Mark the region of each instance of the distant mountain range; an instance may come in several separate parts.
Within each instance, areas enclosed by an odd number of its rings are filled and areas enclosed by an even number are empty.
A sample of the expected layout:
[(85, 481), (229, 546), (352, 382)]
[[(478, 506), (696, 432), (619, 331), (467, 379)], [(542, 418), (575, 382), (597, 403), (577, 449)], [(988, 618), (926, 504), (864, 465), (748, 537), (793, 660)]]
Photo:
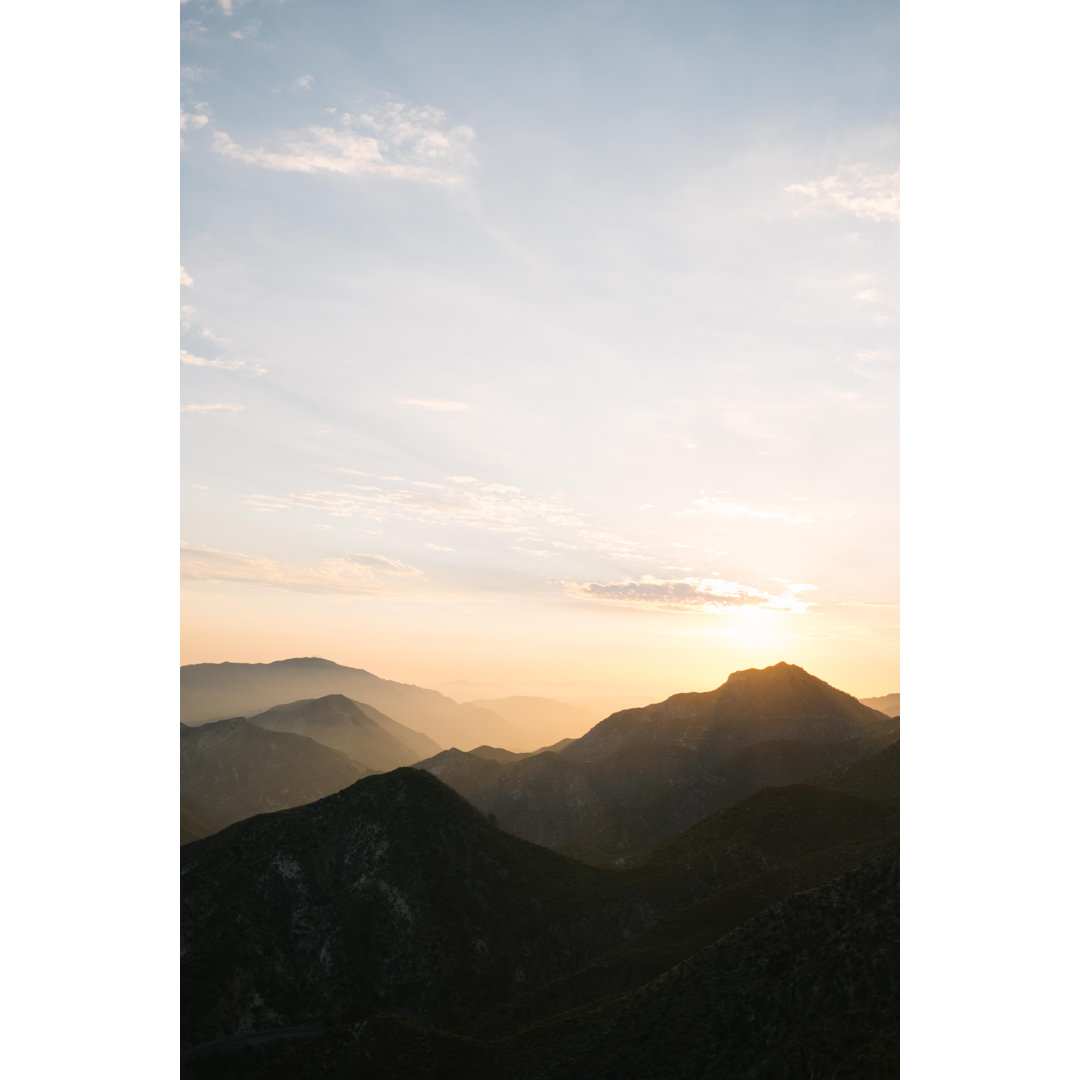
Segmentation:
[[(556, 1076), (699, 1077), (722, 1065), (724, 1076), (895, 1076), (896, 970), (896, 802), (808, 786), (766, 789), (712, 815), (632, 869), (595, 869), (506, 834), (435, 778), (418, 769), (401, 769), (365, 779), (317, 803), (253, 819), (182, 849), (182, 1025), (185, 1077), (289, 1077), (295, 1080), (354, 1075), (502, 1080)], [(868, 773), (890, 790), (887, 755)]]
[(180, 668), (181, 721), (191, 726), (235, 716), (253, 716), (287, 702), (340, 695), (375, 709), (403, 725), (432, 739), (439, 746), (473, 746), (484, 743), (524, 750), (533, 749), (525, 735), (497, 714), (473, 705), (461, 705), (435, 691), (382, 679), (362, 669), (349, 668), (321, 658), (295, 658), (263, 664), (229, 663), (188, 665)]
[(900, 693), (897, 692), (879, 697), (860, 699), (861, 703), (882, 713), (890, 717), (895, 717), (900, 715)]
[(794, 665), (781, 663), (769, 668), (735, 672), (715, 691), (677, 695), (656, 705), (616, 713), (558, 751), (511, 760), (493, 760), (492, 755), (448, 750), (417, 764), (443, 780), (511, 833), (599, 865), (627, 860), (723, 806), (766, 785), (794, 783), (845, 765), (897, 739), (899, 725)]
[(203, 837), (244, 818), (308, 803), (333, 793), (367, 775), (406, 765), (440, 748), (432, 740), (393, 721), (370, 706), (362, 706), (339, 694), (283, 704), (249, 718), (234, 718), (191, 727), (181, 724), (181, 843)]
[(256, 815), (310, 803), (344, 788), (372, 771), (344, 754), (300, 734), (267, 731), (240, 717), (191, 728), (181, 723), (180, 756), (181, 814), (181, 843), (207, 836), (229, 825)]
[(416, 765), (349, 780), (366, 767), (315, 736), (366, 754), (415, 755), (426, 739), (367, 704), (336, 693), (277, 705), (252, 716), (182, 728), (182, 1072), (186, 1080), (326, 1080), (364, 1075), (389, 1080), (695, 1079), (700, 1077), (892, 1080), (898, 1069), (898, 937), (899, 723), (788, 663), (735, 673), (719, 688), (613, 714), (580, 737), (529, 754), (486, 743), (441, 751)]
[(362, 705), (340, 694), (332, 694), (320, 698), (303, 700), (275, 706), (250, 718), (250, 723), (267, 730), (304, 735), (342, 752), (371, 771), (384, 771), (412, 763), (423, 757), (440, 751), (439, 745), (429, 738), (398, 723), (369, 705)]

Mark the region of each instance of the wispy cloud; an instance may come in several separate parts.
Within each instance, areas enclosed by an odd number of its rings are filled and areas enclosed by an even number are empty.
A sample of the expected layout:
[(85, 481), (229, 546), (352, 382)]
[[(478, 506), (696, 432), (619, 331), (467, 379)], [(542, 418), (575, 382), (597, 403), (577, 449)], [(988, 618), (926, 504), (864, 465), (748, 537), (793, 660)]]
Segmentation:
[(280, 496), (254, 495), (246, 501), (255, 509), (268, 512), (302, 508), (341, 517), (357, 517), (380, 522), (397, 519), (461, 526), (512, 535), (519, 544), (526, 542), (537, 551), (542, 544), (567, 550), (581, 549), (616, 559), (643, 558), (640, 544), (595, 526), (556, 496), (544, 496), (526, 492), (516, 486), (484, 482), (470, 476), (447, 477), (443, 482), (409, 480), (399, 477), (379, 477), (356, 470), (342, 469), (345, 473), (365, 479), (342, 490), (313, 491)]
[(785, 188), (786, 192), (804, 197), (810, 206), (840, 210), (860, 218), (876, 221), (895, 221), (899, 219), (900, 179), (899, 170), (883, 171), (866, 164), (858, 163), (842, 167), (838, 172), (817, 181), (792, 184)]
[(796, 593), (814, 586), (801, 586), (790, 588), (782, 595), (775, 595), (746, 585), (715, 578), (687, 578), (668, 580), (645, 576), (639, 579), (612, 583), (564, 583), (565, 590), (569, 595), (584, 599), (608, 601), (643, 609), (704, 614), (716, 613), (728, 608), (750, 606), (790, 612), (803, 612), (810, 606), (810, 602), (802, 599)]
[(228, 133), (219, 130), (213, 134), (213, 145), (220, 154), (234, 160), (275, 170), (308, 173), (329, 173), (353, 177), (377, 175), (443, 184), (459, 184), (474, 162), (471, 148), (476, 136), (469, 126), (447, 126), (444, 112), (429, 106), (418, 107), (396, 102), (389, 102), (358, 113), (343, 113), (335, 118), (336, 127), (314, 126), (279, 134), (270, 146), (244, 146), (236, 143)]
[(459, 411), (468, 409), (469, 405), (462, 402), (449, 400), (404, 398), (406, 399), (398, 399), (399, 404), (414, 406), (431, 411)]
[(309, 90), (312, 88), (314, 81), (314, 77), (308, 73), (293, 80), (293, 86), (300, 90)]
[(703, 514), (732, 517), (780, 520), (795, 524), (810, 523), (814, 519), (784, 508), (768, 508), (739, 503), (715, 497), (704, 496), (693, 501), (691, 508), (681, 512), (686, 515), (696, 515)]
[(198, 413), (216, 411), (225, 411), (236, 412), (243, 411), (244, 405), (225, 403), (206, 403), (204, 404), (187, 404), (182, 406), (180, 411), (183, 413)]
[(191, 287), (194, 283), (190, 275), (186, 272), (184, 267), (180, 264), (180, 282), (181, 286)]
[(181, 132), (191, 130), (197, 130), (205, 126), (209, 121), (209, 116), (201, 113), (196, 113), (180, 112), (179, 125)]
[[(240, 358), (226, 359), (219, 358), (209, 359), (191, 353), (181, 347), (180, 352), (180, 360), (182, 364), (199, 367), (208, 367), (231, 371), (245, 371), (257, 375), (265, 375), (267, 370), (264, 366), (255, 361)], [(213, 336), (204, 332), (204, 336)]]
[(314, 567), (296, 566), (261, 557), (181, 542), (181, 575), (184, 580), (210, 583), (231, 582), (308, 593), (343, 594), (368, 594), (377, 592), (400, 591), (402, 579), (423, 579), (423, 572), (414, 567), (379, 555), (348, 554), (322, 560)]

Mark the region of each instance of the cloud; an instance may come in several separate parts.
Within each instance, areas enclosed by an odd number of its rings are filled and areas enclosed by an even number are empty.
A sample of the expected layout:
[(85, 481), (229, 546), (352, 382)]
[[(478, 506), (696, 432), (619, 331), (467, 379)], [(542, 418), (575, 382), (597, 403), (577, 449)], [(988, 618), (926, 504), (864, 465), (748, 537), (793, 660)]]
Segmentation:
[(336, 120), (337, 127), (313, 126), (279, 134), (271, 147), (238, 145), (224, 130), (213, 133), (213, 144), (217, 152), (230, 159), (275, 170), (313, 174), (328, 173), (354, 177), (377, 175), (451, 185), (460, 183), (475, 161), (470, 150), (476, 135), (468, 126), (447, 127), (444, 112), (429, 106), (419, 107), (390, 102), (358, 114), (342, 113)]
[(788, 185), (784, 190), (789, 193), (802, 196), (812, 205), (820, 209), (837, 209), (860, 218), (876, 221), (895, 221), (899, 219), (900, 175), (898, 170), (888, 172), (877, 170), (866, 164), (854, 164), (843, 167), (836, 173), (814, 182)]
[(182, 264), (180, 267), (180, 285), (190, 287), (194, 284), (193, 280), (185, 270)]
[(306, 91), (311, 89), (314, 81), (314, 76), (307, 74), (299, 77), (294, 80), (292, 85), (298, 89)]
[(181, 131), (194, 130), (202, 129), (209, 121), (209, 116), (199, 113), (192, 113), (180, 112), (179, 126)]
[(810, 602), (800, 599), (795, 593), (814, 586), (800, 586), (793, 590), (789, 587), (784, 595), (776, 595), (745, 585), (716, 578), (687, 578), (672, 580), (659, 579), (647, 575), (637, 580), (608, 583), (563, 583), (567, 594), (581, 599), (609, 601), (643, 609), (704, 614), (716, 613), (728, 608), (750, 606), (790, 612), (803, 612), (810, 606)]
[[(257, 375), (266, 375), (267, 369), (258, 362), (250, 360), (237, 358), (231, 359), (208, 359), (191, 353), (181, 347), (180, 352), (180, 360), (182, 364), (200, 367), (208, 367), (231, 371), (247, 371)], [(203, 336), (213, 337), (212, 333), (208, 335), (205, 331)]]
[(188, 65), (181, 67), (180, 74), (181, 87), (187, 90), (191, 90), (196, 83), (210, 79), (213, 75), (209, 70), (195, 66)]
[(190, 412), (229, 411), (234, 412), (243, 411), (244, 407), (243, 405), (225, 403), (208, 403), (204, 404), (188, 404), (181, 406), (181, 413)]
[(364, 594), (399, 591), (398, 578), (423, 579), (422, 571), (397, 561), (380, 556), (349, 554), (321, 560), (315, 567), (303, 567), (277, 562), (271, 559), (181, 542), (181, 576), (184, 580), (211, 583), (232, 582), (297, 592), (329, 594)]
[(447, 400), (427, 399), (413, 399), (398, 399), (399, 404), (415, 406), (431, 411), (458, 411), (467, 409), (471, 407), (465, 403)]
[(374, 521), (411, 520), (446, 526), (461, 526), (510, 535), (520, 544), (543, 545), (570, 550), (586, 550), (619, 560), (644, 558), (639, 544), (591, 524), (559, 498), (528, 493), (513, 485), (484, 482), (469, 476), (452, 477), (443, 483), (377, 476), (358, 470), (341, 470), (369, 482), (353, 484), (345, 489), (293, 493), (286, 496), (252, 495), (246, 503), (263, 512), (301, 509), (343, 517), (356, 517)]
[(852, 357), (852, 363), (847, 365), (847, 370), (869, 380), (878, 381), (888, 376), (894, 370), (896, 357), (894, 353), (888, 351), (861, 349), (855, 351)]
[(422, 571), (405, 563), (379, 555), (348, 554), (342, 557), (353, 565), (369, 567), (380, 571), (388, 576), (421, 578), (425, 577)]
[(695, 500), (691, 509), (681, 511), (685, 515), (708, 514), (722, 516), (780, 520), (792, 523), (811, 523), (814, 519), (782, 508), (771, 509), (742, 504), (713, 497), (704, 496)]

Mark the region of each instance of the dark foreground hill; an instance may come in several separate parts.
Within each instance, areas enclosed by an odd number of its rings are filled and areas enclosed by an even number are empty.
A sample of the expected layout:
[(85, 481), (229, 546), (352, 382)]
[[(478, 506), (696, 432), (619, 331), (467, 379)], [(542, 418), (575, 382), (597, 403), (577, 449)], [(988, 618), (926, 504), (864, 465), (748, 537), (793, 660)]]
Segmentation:
[(191, 726), (234, 716), (252, 716), (280, 704), (338, 694), (374, 708), (433, 740), (438, 746), (515, 745), (521, 734), (498, 715), (474, 706), (463, 706), (436, 691), (383, 679), (365, 670), (347, 667), (322, 658), (295, 658), (263, 664), (229, 663), (187, 665), (180, 668), (181, 720)]
[(183, 1072), (188, 1078), (323, 1077), (698, 1077), (895, 1076), (895, 917), (888, 871), (872, 861), (895, 842), (896, 808), (888, 803), (809, 786), (767, 789), (721, 810), (628, 870), (591, 868), (507, 835), (434, 778), (415, 769), (368, 778), (316, 804), (252, 819), (182, 849), (183, 1038), (190, 1048)]
[(509, 832), (597, 865), (623, 864), (716, 810), (765, 786), (800, 782), (850, 764), (897, 739), (897, 724), (794, 665), (783, 664), (733, 673), (722, 686), (708, 693), (679, 694), (659, 704), (614, 714), (556, 753), (541, 753), (503, 763), (452, 749), (419, 763), (498, 821)]
[[(232, 1012), (235, 1032), (275, 1026), (268, 1043), (250, 1035), (194, 1050), (185, 1065), (186, 1078), (325, 1080), (352, 1077), (508, 1080), (636, 1078), (663, 1080), (820, 1077), (838, 1080), (890, 1080), (897, 1075), (897, 1018), (899, 951), (896, 854), (887, 849), (836, 878), (758, 909), (659, 973), (555, 1016), (540, 1008), (511, 1034), (497, 1039), (476, 1038), (465, 1027), (431, 1026), (428, 1016), (448, 1010), (431, 995), (456, 992), (435, 969), (455, 950), (461, 989), (474, 1004), (476, 968), (460, 959), (469, 939), (445, 939), (413, 982), (397, 982), (397, 1008), (361, 1015), (319, 1015), (308, 999), (323, 997), (325, 988), (310, 985), (311, 956), (307, 969), (282, 952), (283, 941), (267, 934), (257, 960), (269, 969), (257, 986), (246, 981), (243, 946), (218, 959), (217, 985), (184, 980), (185, 1010), (212, 1014), (205, 995), (224, 991), (233, 1008), (266, 1009), (265, 986), (279, 1009), (293, 995), (291, 1007), (275, 1015)], [(611, 904), (599, 880), (626, 879), (627, 872), (593, 870), (593, 881), (563, 879), (555, 893), (566, 899), (568, 885), (584, 903)], [(535, 931), (516, 937), (509, 960), (529, 963), (514, 976), (518, 984), (541, 986)], [(383, 932), (407, 931), (396, 960), (403, 963), (424, 920), (418, 911), (412, 924), (402, 913), (383, 915)], [(352, 983), (368, 987), (381, 958), (371, 942), (353, 955)], [(291, 938), (320, 931), (303, 905)], [(282, 864), (268, 867), (296, 882), (300, 876), (283, 853)], [(461, 900), (462, 881), (444, 895), (443, 903), (453, 910)], [(518, 863), (509, 873), (519, 886), (530, 871)], [(564, 906), (552, 915), (566, 929)], [(196, 853), (212, 844), (205, 841), (186, 850)], [(236, 827), (249, 833), (258, 821)], [(339, 994), (350, 981), (342, 972)], [(414, 796), (423, 789), (404, 782)], [(281, 984), (274, 994), (274, 971)]]
[(378, 1015), (346, 1025), (329, 1026), (274, 1043), (248, 1046), (190, 1061), (184, 1074), (190, 1077), (257, 1077), (267, 1080), (335, 1080), (368, 1075), (387, 1080), (546, 1080), (560, 1076), (586, 1080), (630, 1077), (642, 1080), (783, 1080), (812, 1077), (827, 1080), (892, 1080), (899, 1075), (898, 855), (894, 849), (815, 889), (789, 896), (642, 986), (526, 1027), (508, 1038), (486, 1041), (443, 1030), (424, 1029), (407, 1015)]
[(205, 837), (228, 825), (256, 815), (314, 802), (355, 782), (372, 771), (324, 744), (297, 734), (266, 731), (240, 717), (194, 728), (181, 724), (180, 757), (181, 819), (181, 843)]
[(569, 974), (587, 960), (598, 941), (613, 944), (636, 917), (621, 912), (611, 876), (500, 832), (450, 789), (420, 770), (402, 769), (366, 780), (309, 806), (256, 818), (182, 849), (182, 1038), (188, 1045), (243, 1031), (329, 1020), (340, 1022), (382, 1011), (404, 1011), (423, 1024), (457, 1025), (511, 996), (516, 987)]
[(385, 771), (414, 762), (441, 749), (433, 740), (398, 723), (369, 705), (363, 705), (340, 694), (333, 694), (316, 699), (308, 699), (275, 706), (250, 718), (250, 723), (267, 730), (303, 735), (335, 749), (375, 771)]

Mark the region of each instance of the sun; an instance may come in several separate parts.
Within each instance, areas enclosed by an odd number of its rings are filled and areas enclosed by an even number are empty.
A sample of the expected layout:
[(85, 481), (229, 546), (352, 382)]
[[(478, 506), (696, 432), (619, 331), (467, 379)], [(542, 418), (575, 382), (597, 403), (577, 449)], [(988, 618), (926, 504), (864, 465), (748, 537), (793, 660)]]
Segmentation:
[(744, 605), (732, 611), (729, 626), (733, 636), (749, 644), (763, 642), (775, 635), (778, 612), (774, 610), (755, 605)]

